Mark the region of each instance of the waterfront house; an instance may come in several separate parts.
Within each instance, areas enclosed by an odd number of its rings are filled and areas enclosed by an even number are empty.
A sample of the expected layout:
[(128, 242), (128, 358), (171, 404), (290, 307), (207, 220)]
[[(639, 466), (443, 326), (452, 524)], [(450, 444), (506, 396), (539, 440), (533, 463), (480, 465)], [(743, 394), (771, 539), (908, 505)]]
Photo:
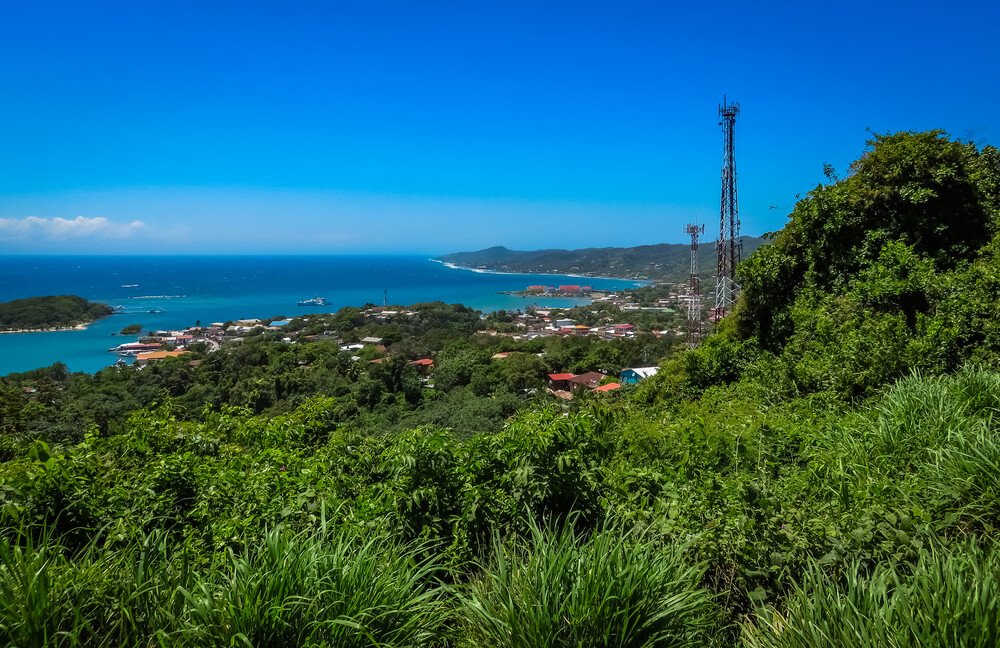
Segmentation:
[(151, 362), (161, 360), (168, 358), (177, 357), (188, 353), (190, 352), (184, 350), (166, 351), (153, 351), (140, 353), (136, 355), (136, 365), (143, 366)]

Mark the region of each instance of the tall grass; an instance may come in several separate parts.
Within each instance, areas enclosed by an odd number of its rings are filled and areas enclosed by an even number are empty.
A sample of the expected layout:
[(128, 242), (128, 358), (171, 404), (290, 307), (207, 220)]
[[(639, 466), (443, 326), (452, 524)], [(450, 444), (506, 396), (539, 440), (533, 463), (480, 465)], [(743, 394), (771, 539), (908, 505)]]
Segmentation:
[(874, 407), (850, 417), (845, 423), (821, 437), (818, 461), (828, 468), (839, 467), (825, 479), (835, 489), (851, 488), (854, 501), (891, 501), (910, 500), (926, 510), (947, 511), (950, 515), (1000, 522), (1000, 385), (1000, 374), (976, 368), (968, 368), (952, 376), (912, 377), (902, 380), (887, 391)]
[(858, 563), (849, 568), (840, 582), (832, 580), (815, 565), (789, 598), (783, 612), (772, 609), (759, 610), (754, 621), (744, 626), (744, 645), (748, 648), (922, 648), (938, 646), (961, 648), (993, 648), (1000, 645), (1000, 553), (995, 546), (985, 551), (965, 544), (947, 552), (925, 552), (911, 574), (892, 564), (881, 564), (870, 576), (863, 575)]
[(421, 646), (430, 644), (442, 633), (447, 616), (442, 590), (432, 584), (435, 563), (417, 560), (417, 550), (403, 548), (379, 533), (363, 540), (351, 532), (335, 531), (329, 536), (284, 533), (280, 529), (269, 532), (261, 545), (241, 557), (230, 553), (223, 571), (199, 583), (187, 596), (190, 607), (182, 635), (192, 645), (217, 646), (247, 645), (256, 647), (319, 646)]
[(702, 646), (707, 644), (714, 606), (709, 594), (699, 586), (705, 568), (688, 564), (678, 547), (661, 545), (648, 536), (609, 525), (583, 540), (567, 522), (561, 529), (545, 529), (533, 524), (528, 541), (508, 545), (495, 540), (491, 563), (479, 578), (459, 598), (465, 622), (465, 645), (505, 648), (605, 647)]
[(267, 534), (261, 543), (240, 556), (232, 552), (194, 572), (182, 548), (170, 545), (163, 534), (146, 537), (122, 547), (102, 546), (95, 542), (73, 556), (50, 540), (34, 547), (20, 538), (0, 538), (0, 645), (26, 648), (49, 646), (323, 646), (423, 646), (440, 640), (449, 617), (441, 590), (433, 580), (436, 564), (417, 560), (418, 548), (404, 548), (380, 532), (363, 539), (354, 532), (342, 530), (295, 534), (276, 529)]
[(843, 434), (836, 438), (840, 454), (855, 461), (857, 466), (872, 471), (892, 470), (921, 463), (929, 459), (936, 448), (943, 447), (958, 437), (983, 425), (991, 425), (1000, 410), (1000, 374), (972, 367), (950, 376), (910, 377), (900, 381), (890, 388), (874, 407), (855, 416), (853, 423), (842, 427)]
[(35, 545), (28, 534), (0, 538), (0, 641), (9, 646), (102, 646), (145, 645), (164, 635), (164, 630), (177, 624), (183, 601), (178, 589), (191, 577), (184, 562), (173, 559), (181, 554), (172, 552), (164, 540), (164, 534), (154, 534), (116, 550), (101, 548), (96, 539), (73, 557), (47, 533), (43, 533), (41, 542)]
[(0, 636), (5, 646), (42, 647), (54, 642), (60, 631), (67, 604), (53, 581), (51, 566), (54, 558), (44, 545), (37, 549), (21, 547), (5, 537), (0, 537)]

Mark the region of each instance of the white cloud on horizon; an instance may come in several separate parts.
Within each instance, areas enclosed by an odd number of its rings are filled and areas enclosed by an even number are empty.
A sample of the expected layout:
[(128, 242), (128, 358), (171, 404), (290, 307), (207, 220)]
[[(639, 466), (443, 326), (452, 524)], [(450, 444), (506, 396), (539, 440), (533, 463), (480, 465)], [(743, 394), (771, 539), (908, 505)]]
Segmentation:
[[(49, 253), (161, 253), (165, 254), (318, 253), (442, 253), (483, 248), (503, 244), (515, 249), (566, 248), (637, 245), (664, 242), (683, 242), (682, 224), (710, 211), (712, 207), (649, 203), (621, 203), (362, 193), (331, 190), (283, 189), (244, 187), (150, 187), (16, 196), (0, 201), (0, 252)], [(42, 223), (29, 224), (23, 214), (57, 215), (68, 213), (103, 213), (104, 224), (90, 219), (73, 227), (82, 233), (87, 223), (96, 231), (89, 236), (51, 235), (15, 233), (30, 227), (41, 229)], [(59, 228), (55, 218), (38, 219), (51, 231)]]
[(59, 241), (73, 239), (91, 238), (102, 239), (125, 239), (142, 232), (146, 225), (142, 221), (118, 222), (102, 217), (90, 217), (78, 216), (72, 219), (58, 217), (48, 218), (30, 216), (22, 218), (0, 218), (0, 239), (20, 239), (39, 238)]

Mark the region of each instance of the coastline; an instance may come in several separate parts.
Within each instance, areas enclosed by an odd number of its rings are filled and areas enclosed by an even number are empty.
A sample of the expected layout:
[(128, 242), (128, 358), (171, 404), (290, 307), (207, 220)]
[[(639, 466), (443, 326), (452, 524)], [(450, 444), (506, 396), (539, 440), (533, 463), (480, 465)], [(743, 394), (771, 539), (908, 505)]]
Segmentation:
[(431, 258), (430, 261), (440, 264), (450, 269), (463, 270), (483, 274), (508, 275), (516, 275), (527, 276), (536, 275), (563, 276), (584, 279), (602, 279), (620, 281), (635, 282), (644, 285), (651, 285), (655, 283), (655, 280), (647, 278), (617, 277), (612, 276), (596, 275), (557, 272), (516, 272), (504, 271), (481, 268), (474, 268), (434, 258)]
[[(282, 315), (293, 316), (333, 312), (348, 305), (381, 304), (385, 298), (398, 305), (435, 301), (464, 304), (478, 311), (517, 310), (534, 303), (564, 306), (589, 303), (566, 298), (520, 297), (500, 292), (522, 290), (529, 284), (594, 284), (622, 290), (645, 285), (644, 281), (629, 279), (580, 279), (483, 272), (441, 272), (439, 262), (429, 266), (429, 255), (402, 255), (374, 258), (297, 256), (295, 263), (268, 257), (170, 259), (172, 271), (168, 277), (161, 271), (166, 262), (160, 257), (98, 257), (82, 261), (74, 257), (46, 259), (53, 274), (46, 282), (17, 285), (22, 261), (0, 258), (0, 290), (10, 290), (9, 299), (23, 298), (16, 291), (26, 290), (38, 293), (77, 292), (92, 301), (124, 305), (130, 314), (98, 318), (85, 326), (33, 325), (13, 326), (0, 337), (0, 375), (31, 370), (61, 361), (73, 371), (94, 373), (108, 367), (115, 358), (106, 352), (112, 340), (125, 341), (111, 336), (128, 323), (141, 322), (146, 330), (178, 330), (200, 322), (224, 321)], [(294, 305), (303, 298), (324, 294), (330, 302), (325, 307), (301, 308)], [(186, 295), (182, 298), (133, 300), (132, 296)], [(142, 283), (142, 292), (118, 288), (129, 277), (128, 283)], [(76, 329), (77, 334), (55, 334)], [(88, 271), (81, 274), (76, 270), (81, 266)]]
[(86, 330), (92, 322), (80, 324), (74, 326), (43, 328), (19, 329), (10, 329), (0, 330), (0, 334), (14, 334), (37, 333), (55, 332), (76, 331)]

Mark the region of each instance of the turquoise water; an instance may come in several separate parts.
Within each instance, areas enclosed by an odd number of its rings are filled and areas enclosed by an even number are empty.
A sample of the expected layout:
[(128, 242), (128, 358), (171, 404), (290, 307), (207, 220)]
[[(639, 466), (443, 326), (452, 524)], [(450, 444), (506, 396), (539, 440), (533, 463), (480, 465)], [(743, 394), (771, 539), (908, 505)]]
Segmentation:
[[(556, 275), (494, 274), (449, 268), (421, 256), (179, 256), (166, 257), (132, 256), (95, 257), (75, 256), (0, 256), (0, 301), (40, 295), (72, 294), (137, 311), (163, 310), (159, 313), (135, 312), (113, 315), (90, 325), (86, 330), (0, 335), (0, 375), (64, 362), (73, 371), (94, 372), (117, 360), (108, 348), (138, 338), (112, 335), (128, 324), (139, 323), (146, 329), (174, 329), (204, 323), (254, 317), (294, 316), (311, 312), (332, 312), (345, 305), (381, 304), (386, 290), (390, 304), (408, 304), (427, 301), (461, 303), (484, 311), (522, 309), (531, 304), (555, 306), (582, 303), (578, 300), (536, 297), (528, 298), (497, 294), (535, 284), (585, 284), (601, 290), (634, 287), (642, 282), (616, 279), (576, 278)], [(318, 295), (326, 297), (329, 305), (319, 307), (299, 307), (297, 301)]]

